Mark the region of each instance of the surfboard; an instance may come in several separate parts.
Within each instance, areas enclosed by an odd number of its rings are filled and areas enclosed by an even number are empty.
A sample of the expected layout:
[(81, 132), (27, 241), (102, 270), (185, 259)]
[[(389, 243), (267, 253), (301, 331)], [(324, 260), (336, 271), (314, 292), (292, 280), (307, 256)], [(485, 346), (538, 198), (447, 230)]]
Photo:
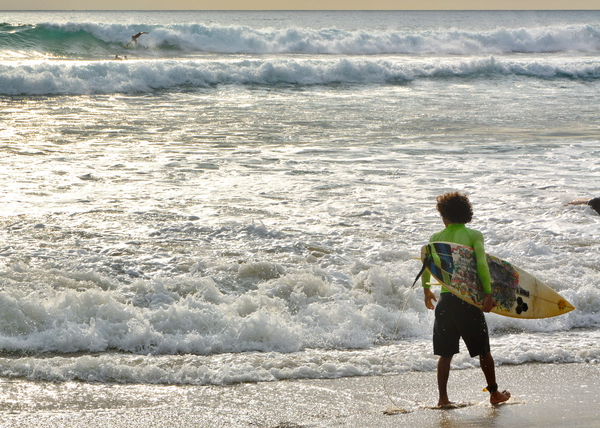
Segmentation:
[[(499, 258), (486, 254), (490, 272), (492, 293), (497, 305), (491, 312), (508, 317), (532, 319), (553, 317), (567, 313), (576, 308), (553, 289), (527, 272)], [(454, 243), (442, 242), (432, 242), (422, 247), (421, 258), (425, 267), (437, 281), (451, 292), (463, 300), (480, 308), (483, 304), (484, 293), (476, 268), (475, 252), (472, 248)]]

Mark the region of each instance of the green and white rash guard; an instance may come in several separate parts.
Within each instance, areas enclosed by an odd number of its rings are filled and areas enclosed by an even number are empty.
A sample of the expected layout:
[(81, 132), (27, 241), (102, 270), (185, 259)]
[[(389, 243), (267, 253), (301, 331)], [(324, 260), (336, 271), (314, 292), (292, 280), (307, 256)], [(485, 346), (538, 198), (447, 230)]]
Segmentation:
[[(464, 224), (450, 223), (446, 228), (439, 232), (432, 235), (429, 242), (448, 242), (455, 243), (473, 248), (475, 252), (477, 264), (477, 272), (482, 283), (483, 289), (486, 294), (491, 292), (490, 275), (485, 253), (483, 233), (467, 228)], [(422, 275), (422, 286), (425, 288), (430, 288), (430, 273), (426, 270)], [(442, 286), (441, 290), (442, 294), (450, 292), (446, 288)]]

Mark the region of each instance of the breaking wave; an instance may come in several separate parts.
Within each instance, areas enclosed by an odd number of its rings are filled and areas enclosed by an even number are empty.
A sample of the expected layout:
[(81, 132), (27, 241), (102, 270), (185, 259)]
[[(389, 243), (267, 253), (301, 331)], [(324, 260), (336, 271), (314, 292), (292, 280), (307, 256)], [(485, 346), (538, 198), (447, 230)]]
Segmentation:
[(460, 59), (407, 61), (401, 58), (386, 58), (351, 57), (347, 58), (304, 59), (300, 58), (278, 58), (223, 60), (182, 60), (78, 61), (46, 61), (6, 64), (0, 64), (0, 94), (11, 95), (80, 94), (109, 93), (137, 93), (158, 90), (175, 90), (183, 88), (202, 88), (225, 84), (274, 86), (281, 85), (378, 84), (400, 84), (420, 79), (446, 79), (450, 78), (473, 79), (512, 75), (548, 79), (558, 78), (581, 79), (600, 79), (600, 61), (531, 60), (527, 61), (498, 60), (493, 57), (467, 60)]
[(501, 28), (486, 31), (444, 30), (399, 31), (395, 30), (351, 31), (333, 28), (315, 29), (306, 28), (258, 29), (245, 26), (231, 26), (196, 24), (162, 26), (79, 23), (24, 25), (0, 24), (0, 51), (27, 52), (33, 51), (53, 56), (72, 57), (78, 58), (99, 55), (114, 55), (116, 50), (123, 49), (131, 39), (131, 35), (144, 30), (149, 33), (138, 40), (137, 51), (158, 55), (176, 52), (199, 52), (258, 54), (281, 54), (286, 53), (364, 55), (369, 54), (444, 54), (461, 55), (476, 54), (568, 52), (572, 51), (596, 53), (600, 51), (600, 29), (592, 25), (571, 25), (515, 29)]

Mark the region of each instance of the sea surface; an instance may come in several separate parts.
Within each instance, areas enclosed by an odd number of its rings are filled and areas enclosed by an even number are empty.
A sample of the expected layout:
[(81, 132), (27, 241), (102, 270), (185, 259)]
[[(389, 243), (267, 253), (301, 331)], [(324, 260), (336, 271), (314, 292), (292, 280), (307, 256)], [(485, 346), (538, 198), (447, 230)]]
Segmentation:
[[(433, 313), (425, 308), (420, 287), (411, 287), (420, 268), (419, 249), (443, 225), (435, 208), (435, 197), (447, 191), (466, 191), (475, 206), (472, 227), (485, 233), (487, 251), (516, 264), (556, 289), (578, 308), (564, 316), (538, 320), (520, 320), (488, 314), (493, 355), (498, 365), (520, 365), (533, 362), (600, 365), (600, 215), (584, 205), (566, 206), (570, 199), (600, 197), (600, 12), (0, 12), (0, 380), (129, 384), (214, 385), (289, 379), (318, 379), (436, 370), (431, 344)], [(478, 366), (464, 349), (453, 362), (456, 369)], [(131, 36), (144, 31), (134, 45)]]

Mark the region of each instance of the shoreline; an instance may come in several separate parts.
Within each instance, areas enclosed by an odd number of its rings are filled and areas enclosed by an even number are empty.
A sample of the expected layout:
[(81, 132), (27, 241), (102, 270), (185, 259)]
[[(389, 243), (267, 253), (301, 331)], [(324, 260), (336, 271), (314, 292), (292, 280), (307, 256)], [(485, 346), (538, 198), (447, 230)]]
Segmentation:
[[(21, 427), (39, 427), (68, 426), (72, 428), (115, 427), (261, 427), (284, 428), (317, 427), (392, 427), (431, 428), (472, 427), (507, 428), (516, 426), (539, 427), (596, 427), (600, 412), (600, 363), (541, 364), (532, 363), (518, 366), (504, 365), (496, 368), (500, 388), (511, 390), (512, 398), (505, 404), (494, 406), (489, 404), (489, 395), (482, 391), (485, 382), (479, 369), (453, 370), (450, 375), (449, 390), (451, 399), (464, 407), (453, 409), (437, 409), (436, 372), (409, 372), (396, 375), (310, 380), (296, 380), (240, 384), (225, 386), (182, 386), (99, 384), (79, 382), (54, 383), (19, 380), (0, 380), (0, 426)], [(400, 405), (402, 412), (389, 412)]]

